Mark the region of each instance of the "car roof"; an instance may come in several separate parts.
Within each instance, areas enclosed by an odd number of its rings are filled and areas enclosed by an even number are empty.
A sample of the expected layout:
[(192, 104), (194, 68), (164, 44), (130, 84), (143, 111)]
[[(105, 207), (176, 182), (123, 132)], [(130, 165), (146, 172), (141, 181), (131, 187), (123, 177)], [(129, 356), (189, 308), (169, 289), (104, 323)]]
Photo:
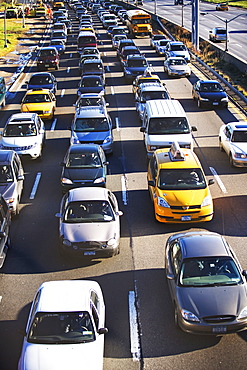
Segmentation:
[(9, 118), (7, 122), (8, 124), (10, 123), (14, 123), (22, 121), (22, 122), (25, 121), (35, 121), (35, 117), (37, 116), (37, 113), (23, 113), (25, 112), (21, 113), (12, 114)]
[(215, 83), (219, 84), (221, 83), (216, 80), (200, 80), (200, 84), (211, 84), (211, 83), (215, 84)]
[(37, 312), (63, 312), (90, 311), (90, 290), (93, 289), (97, 291), (97, 292), (101, 292), (100, 286), (96, 281), (86, 280), (59, 280), (57, 281), (49, 281), (45, 282), (41, 285), (39, 289), (41, 292), (39, 303), (37, 307)]
[(162, 85), (159, 83), (142, 83), (139, 85), (139, 89), (143, 92), (150, 91), (166, 91), (166, 88)]
[(84, 187), (82, 188), (77, 188), (69, 190), (69, 198), (68, 196), (69, 201), (76, 201), (89, 200), (91, 201), (96, 200), (100, 200), (104, 201), (108, 200), (108, 194), (109, 190), (105, 188), (95, 187)]
[(56, 48), (55, 48), (51, 46), (48, 46), (40, 48), (40, 51), (45, 50), (55, 50), (56, 52)]
[(230, 126), (229, 125), (231, 126), (233, 130), (235, 130), (242, 131), (240, 130), (246, 131), (247, 127), (247, 122), (243, 121), (239, 121), (235, 122), (230, 122), (226, 125)]
[(176, 234), (178, 239), (180, 240), (180, 244), (182, 248), (182, 253), (184, 258), (202, 257), (209, 256), (230, 256), (229, 250), (229, 246), (226, 242), (224, 238), (219, 234), (210, 232), (202, 231), (197, 231), (195, 232), (191, 232)]
[(138, 54), (132, 54), (134, 55), (129, 55), (128, 54), (127, 59), (135, 59), (142, 60), (146, 60), (145, 56)]
[(85, 98), (85, 99), (88, 98), (96, 98), (101, 99), (103, 98), (100, 94), (96, 93), (84, 93), (86, 94), (81, 94), (80, 97), (80, 99)]
[(82, 118), (102, 118), (106, 117), (107, 119), (107, 116), (103, 107), (101, 106), (90, 106), (86, 107), (82, 107), (82, 109), (78, 108), (76, 111), (75, 115), (75, 119)]
[(87, 58), (84, 62), (84, 65), (89, 64), (102, 64), (103, 63), (101, 59), (88, 59), (87, 61)]
[(49, 75), (50, 76), (55, 76), (50, 72), (36, 72), (38, 73), (33, 73), (31, 77), (30, 76), (30, 80), (33, 76), (45, 76)]
[(26, 95), (38, 94), (42, 93), (46, 93), (46, 94), (50, 93), (50, 90), (48, 89), (38, 88), (36, 89), (31, 89), (27, 91)]
[(4, 164), (12, 162), (11, 161), (11, 159), (15, 153), (14, 151), (10, 150), (0, 150), (0, 164)]
[(81, 80), (88, 79), (100, 79), (103, 83), (102, 77), (99, 75), (82, 75)]
[(173, 160), (176, 156), (176, 152), (173, 156), (171, 148), (162, 148), (164, 149), (159, 149), (155, 151), (155, 153), (159, 167), (162, 169), (178, 169), (199, 168), (203, 169), (202, 168), (201, 164), (198, 158), (194, 152), (192, 151), (194, 150), (182, 148), (179, 152), (184, 159), (177, 159)]
[(80, 153), (90, 151), (95, 151), (95, 152), (99, 151), (99, 147), (101, 147), (97, 144), (89, 144), (85, 143), (87, 144), (75, 144), (70, 146), (68, 150), (69, 153)]

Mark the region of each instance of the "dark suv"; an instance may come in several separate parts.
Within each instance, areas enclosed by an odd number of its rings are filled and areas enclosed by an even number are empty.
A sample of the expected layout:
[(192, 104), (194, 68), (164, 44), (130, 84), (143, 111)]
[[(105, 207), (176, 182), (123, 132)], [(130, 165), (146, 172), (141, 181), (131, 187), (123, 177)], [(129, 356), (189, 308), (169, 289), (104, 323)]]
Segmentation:
[(59, 67), (59, 54), (56, 48), (54, 47), (43, 47), (40, 51), (38, 55), (37, 62), (37, 66), (38, 70), (45, 70), (49, 68), (55, 68), (57, 71)]
[(7, 251), (10, 246), (10, 239), (9, 234), (11, 222), (11, 214), (8, 206), (5, 200), (1, 194), (0, 195), (0, 268), (2, 267), (6, 256)]

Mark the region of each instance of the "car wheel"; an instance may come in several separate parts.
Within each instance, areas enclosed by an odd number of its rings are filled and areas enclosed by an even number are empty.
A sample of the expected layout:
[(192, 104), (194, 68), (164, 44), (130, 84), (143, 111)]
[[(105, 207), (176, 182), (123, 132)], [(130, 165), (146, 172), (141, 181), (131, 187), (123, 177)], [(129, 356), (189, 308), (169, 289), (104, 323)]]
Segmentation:
[(16, 209), (12, 212), (12, 216), (16, 218), (19, 217), (20, 210), (19, 207), (19, 200), (17, 200), (16, 207)]
[(176, 328), (179, 328), (178, 319), (178, 310), (176, 304), (174, 304), (174, 323)]
[(198, 99), (197, 100), (197, 107), (200, 108), (202, 107), (201, 101)]
[(55, 68), (55, 70), (58, 70), (59, 69), (59, 65), (56, 65)]
[(4, 97), (2, 104), (1, 103), (2, 108), (4, 108), (6, 104), (6, 101)]
[(222, 145), (221, 139), (219, 137), (219, 147), (221, 152), (224, 152), (224, 149)]
[(230, 152), (229, 156), (229, 160), (231, 167), (234, 167), (234, 164), (232, 155)]

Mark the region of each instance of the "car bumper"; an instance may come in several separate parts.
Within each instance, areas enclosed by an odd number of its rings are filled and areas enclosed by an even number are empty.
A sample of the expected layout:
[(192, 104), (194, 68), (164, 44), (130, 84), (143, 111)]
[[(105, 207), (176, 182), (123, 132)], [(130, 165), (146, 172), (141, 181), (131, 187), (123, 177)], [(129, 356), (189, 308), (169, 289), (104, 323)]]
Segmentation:
[(247, 167), (247, 159), (234, 159), (233, 157), (233, 165), (236, 167)]
[(220, 101), (216, 102), (210, 101), (206, 101), (200, 100), (201, 106), (215, 107), (217, 108), (218, 107), (222, 107), (227, 108), (228, 106), (228, 102), (222, 102)]
[(213, 205), (203, 207), (203, 208), (194, 209), (190, 211), (188, 210), (184, 211), (181, 209), (177, 210), (179, 209), (173, 210), (175, 209), (161, 207), (156, 204), (155, 207), (155, 217), (157, 221), (164, 223), (198, 223), (202, 222), (211, 221), (213, 217), (214, 214), (213, 209)]
[(78, 248), (79, 249), (68, 248), (63, 245), (61, 247), (61, 251), (63, 255), (67, 255), (73, 257), (73, 256), (77, 256), (90, 259), (107, 258), (109, 258), (115, 256), (120, 253), (119, 252), (119, 245), (115, 248), (108, 247), (106, 248)]
[(199, 323), (197, 323), (189, 322), (180, 317), (179, 316), (178, 323), (179, 325), (182, 330), (188, 333), (194, 334), (220, 336), (232, 333), (240, 332), (241, 331), (246, 330), (247, 326), (247, 320), (243, 320), (239, 321), (235, 320), (230, 323), (223, 323), (225, 322), (215, 324)]

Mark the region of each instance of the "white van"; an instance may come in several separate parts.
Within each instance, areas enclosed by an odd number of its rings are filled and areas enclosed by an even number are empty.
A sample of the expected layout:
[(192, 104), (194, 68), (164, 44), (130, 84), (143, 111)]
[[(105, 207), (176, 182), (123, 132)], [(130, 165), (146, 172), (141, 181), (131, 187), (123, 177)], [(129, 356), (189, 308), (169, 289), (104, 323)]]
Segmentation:
[(165, 148), (169, 148), (174, 141), (177, 141), (182, 148), (186, 148), (193, 149), (193, 142), (192, 131), (197, 131), (197, 127), (193, 126), (191, 127), (186, 116), (186, 114), (180, 102), (176, 100), (159, 99), (157, 100), (150, 100), (146, 102), (146, 104), (143, 115), (143, 126), (139, 129), (144, 135), (145, 146), (147, 151), (147, 156), (151, 157), (153, 152), (157, 149)]

